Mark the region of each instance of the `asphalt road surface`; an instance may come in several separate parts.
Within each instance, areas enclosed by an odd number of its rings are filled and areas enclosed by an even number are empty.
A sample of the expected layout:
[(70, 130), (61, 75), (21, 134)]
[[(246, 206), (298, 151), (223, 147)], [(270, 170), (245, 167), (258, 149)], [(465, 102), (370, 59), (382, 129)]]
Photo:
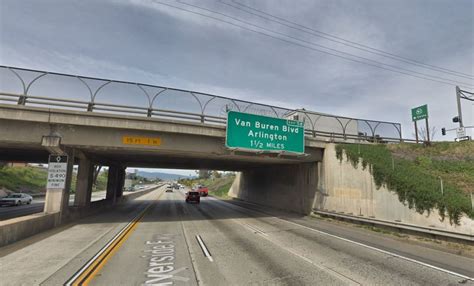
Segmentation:
[(16, 217), (42, 212), (44, 208), (44, 198), (34, 198), (31, 204), (27, 205), (28, 204), (24, 204), (19, 206), (0, 206), (0, 221)]
[[(32, 203), (29, 205), (24, 204), (20, 206), (0, 206), (0, 221), (22, 216), (28, 215), (36, 213), (42, 212), (44, 208), (44, 197), (39, 198), (34, 198)], [(101, 200), (105, 199), (106, 191), (98, 191), (92, 193), (91, 198), (92, 202)], [(71, 194), (69, 199), (69, 203), (71, 206), (74, 202), (74, 194)], [(124, 192), (125, 195), (130, 192)]]
[[(38, 213), (43, 211), (44, 207), (44, 200), (45, 202), (44, 196), (40, 198), (34, 198), (30, 205), (25, 204), (18, 206), (0, 206), (0, 221), (22, 216)], [(94, 192), (91, 197), (91, 201), (95, 201), (99, 200), (104, 199), (105, 195), (105, 191), (100, 191), (98, 192)], [(74, 194), (70, 196), (69, 202), (71, 206), (74, 201)]]
[(123, 204), (112, 210), (84, 219), (73, 225), (63, 227), (0, 249), (0, 273), (3, 285), (77, 285), (81, 283), (93, 285), (459, 285), (474, 285), (474, 259), (392, 239), (379, 234), (315, 219), (306, 218), (241, 202), (228, 203), (211, 197), (203, 198), (200, 204), (185, 204), (183, 189), (169, 194), (160, 188), (135, 200)]

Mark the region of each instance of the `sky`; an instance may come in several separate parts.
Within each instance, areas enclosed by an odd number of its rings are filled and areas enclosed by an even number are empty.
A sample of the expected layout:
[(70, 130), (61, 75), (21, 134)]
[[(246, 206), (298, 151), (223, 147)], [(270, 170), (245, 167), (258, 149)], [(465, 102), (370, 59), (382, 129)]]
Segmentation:
[[(448, 132), (448, 136), (441, 137), (441, 127), (452, 128), (457, 127), (450, 119), (457, 114), (455, 95), (455, 84), (462, 84), (464, 90), (474, 91), (474, 0), (354, 0), (295, 1), (289, 0), (255, 1), (238, 0), (204, 1), (180, 0), (66, 1), (0, 0), (0, 65), (11, 66), (143, 83), (187, 89), (289, 108), (298, 108), (351, 117), (397, 122), (402, 124), (403, 137), (413, 138), (413, 127), (409, 109), (428, 103), (430, 125), (437, 128), (435, 140), (452, 140), (456, 132)], [(361, 45), (443, 69), (429, 69), (351, 47), (348, 42)], [(474, 102), (463, 100), (464, 125), (474, 125)], [(428, 75), (446, 83), (427, 80), (368, 65), (366, 59), (384, 67), (423, 77)], [(123, 103), (130, 103), (135, 99), (124, 99)]]

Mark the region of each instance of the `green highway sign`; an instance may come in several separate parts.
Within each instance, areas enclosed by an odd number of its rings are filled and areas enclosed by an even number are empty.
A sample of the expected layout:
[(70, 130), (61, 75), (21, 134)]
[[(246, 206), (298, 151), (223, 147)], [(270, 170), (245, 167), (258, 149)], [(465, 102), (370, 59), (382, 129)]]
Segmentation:
[(290, 120), (238, 112), (233, 111), (229, 111), (227, 118), (226, 143), (226, 147), (231, 148), (237, 148), (268, 151), (282, 151), (300, 153), (304, 153), (304, 124), (300, 121)]
[(426, 104), (415, 108), (413, 108), (411, 109), (412, 119), (412, 121), (415, 121), (423, 119), (428, 118), (428, 109)]

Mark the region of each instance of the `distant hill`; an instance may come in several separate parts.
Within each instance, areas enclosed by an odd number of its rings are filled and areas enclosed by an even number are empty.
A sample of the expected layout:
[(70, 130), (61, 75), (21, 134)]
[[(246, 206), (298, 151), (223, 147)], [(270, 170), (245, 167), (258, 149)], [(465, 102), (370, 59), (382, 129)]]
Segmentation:
[(8, 167), (0, 167), (0, 189), (8, 190), (14, 192), (39, 193), (45, 191), (47, 176), (47, 169), (39, 167), (26, 166), (22, 167)]
[(153, 172), (139, 171), (138, 170), (137, 175), (148, 179), (152, 179), (171, 180), (177, 180), (181, 178), (190, 178), (193, 176), (188, 176), (176, 174), (172, 174), (159, 172)]

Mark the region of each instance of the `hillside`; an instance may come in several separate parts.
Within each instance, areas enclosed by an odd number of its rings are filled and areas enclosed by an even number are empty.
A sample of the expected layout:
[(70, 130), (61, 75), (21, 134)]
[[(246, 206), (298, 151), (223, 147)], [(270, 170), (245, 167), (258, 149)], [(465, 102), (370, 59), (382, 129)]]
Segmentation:
[[(22, 192), (34, 194), (43, 193), (46, 191), (47, 175), (47, 168), (35, 166), (17, 167), (8, 167), (4, 166), (0, 168), (0, 189), (2, 189), (14, 192)], [(100, 191), (106, 189), (107, 181), (107, 171), (102, 171), (97, 178), (96, 184), (93, 187), (93, 191)], [(77, 179), (77, 174), (73, 172), (71, 187), (71, 193), (75, 193), (75, 187)]]
[(177, 180), (183, 178), (189, 178), (189, 176), (181, 175), (177, 174), (173, 174), (158, 172), (152, 172), (142, 171), (138, 171), (137, 174), (139, 176), (148, 179), (152, 180), (159, 179), (167, 181), (165, 180)]
[(37, 193), (44, 192), (45, 190), (47, 175), (47, 169), (40, 167), (33, 167), (29, 166), (27, 167), (0, 167), (0, 189), (4, 188), (11, 191), (18, 192)]
[(229, 198), (227, 194), (235, 178), (235, 175), (228, 174), (220, 178), (196, 179), (198, 178), (192, 179), (183, 179), (179, 181), (181, 183), (191, 188), (194, 184), (201, 184), (208, 187), (209, 193), (211, 195), (222, 198)]
[(351, 144), (339, 144), (336, 148), (337, 157), (342, 161), (344, 153), (355, 168), (361, 161), (363, 168), (369, 167), (377, 186), (385, 185), (388, 189), (397, 193), (400, 201), (421, 213), (438, 209), (442, 217), (448, 216), (451, 222), (457, 223), (461, 215), (465, 214), (474, 219), (474, 211), (471, 205), (470, 193), (474, 191), (474, 142), (437, 142), (429, 146), (413, 144), (367, 145)]

